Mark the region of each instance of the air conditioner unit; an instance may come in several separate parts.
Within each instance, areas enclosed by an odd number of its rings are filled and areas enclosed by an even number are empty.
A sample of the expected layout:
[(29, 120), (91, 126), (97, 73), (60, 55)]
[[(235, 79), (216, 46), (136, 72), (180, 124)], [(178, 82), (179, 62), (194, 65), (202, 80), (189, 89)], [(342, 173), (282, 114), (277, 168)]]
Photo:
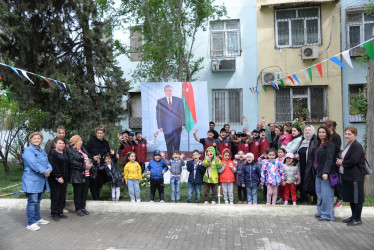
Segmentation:
[(302, 47), (301, 53), (301, 57), (303, 60), (312, 59), (317, 59), (319, 51), (318, 50), (318, 46), (304, 46), (306, 47)]
[(282, 78), (283, 76), (282, 72), (262, 72), (262, 84), (265, 85), (269, 85), (271, 81), (278, 80)]
[(212, 72), (231, 71), (235, 71), (236, 69), (236, 59), (234, 58), (223, 58), (217, 59), (219, 58), (213, 58), (211, 61), (211, 68)]

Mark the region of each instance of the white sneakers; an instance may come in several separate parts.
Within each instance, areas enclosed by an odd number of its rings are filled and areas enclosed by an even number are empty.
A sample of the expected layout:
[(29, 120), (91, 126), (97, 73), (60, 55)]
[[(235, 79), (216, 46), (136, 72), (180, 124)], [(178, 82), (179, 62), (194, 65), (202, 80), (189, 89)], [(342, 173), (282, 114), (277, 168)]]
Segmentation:
[(214, 201), (212, 201), (211, 204), (216, 204), (216, 202)]
[(40, 230), (40, 228), (37, 223), (33, 223), (35, 224), (29, 225), (28, 224), (27, 229), (32, 231), (36, 231)]
[(229, 204), (229, 201), (227, 200), (225, 200), (225, 204)]
[(209, 204), (209, 202), (207, 201), (205, 201), (204, 204)]
[(160, 200), (160, 203), (164, 203), (164, 200)]
[(141, 200), (137, 200), (136, 202), (141, 202)]
[(35, 222), (38, 224), (40, 224), (45, 225), (49, 223), (49, 221), (41, 219)]

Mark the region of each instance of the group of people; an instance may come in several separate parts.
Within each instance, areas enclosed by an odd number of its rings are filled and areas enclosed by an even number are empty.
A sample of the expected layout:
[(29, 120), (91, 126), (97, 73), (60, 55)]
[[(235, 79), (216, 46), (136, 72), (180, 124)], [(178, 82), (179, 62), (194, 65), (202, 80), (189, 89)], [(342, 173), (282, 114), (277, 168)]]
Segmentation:
[[(297, 201), (304, 201), (307, 195), (313, 196), (313, 203), (317, 205), (317, 218), (322, 221), (334, 221), (334, 195), (338, 197), (335, 206), (340, 206), (341, 199), (350, 203), (352, 216), (344, 221), (350, 226), (361, 225), (361, 213), (364, 200), (364, 152), (361, 144), (356, 141), (358, 130), (354, 127), (345, 128), (345, 138), (348, 146), (340, 154), (341, 138), (335, 131), (336, 123), (328, 120), (316, 130), (312, 125), (307, 125), (304, 130), (289, 123), (278, 127), (274, 123), (266, 124), (264, 117), (250, 133), (244, 116), (246, 126), (241, 133), (231, 130), (227, 123), (218, 133), (214, 129), (214, 122), (210, 122), (208, 137), (201, 139), (197, 137), (197, 129), (193, 133), (196, 140), (204, 145), (204, 155), (197, 150), (192, 151), (192, 158), (186, 163), (189, 172), (187, 202), (199, 202), (202, 184), (204, 188), (204, 203), (217, 204), (217, 187), (221, 182), (223, 197), (226, 204), (234, 204), (234, 185), (236, 185), (239, 204), (257, 204), (257, 188), (263, 186), (263, 194), (267, 205), (279, 203), (288, 204), (290, 194), (294, 206)], [(118, 151), (110, 149), (108, 141), (104, 139), (106, 129), (102, 126), (95, 127), (95, 136), (84, 145), (80, 135), (73, 135), (69, 141), (65, 137), (65, 127), (58, 126), (56, 137), (47, 142), (44, 150), (40, 147), (43, 137), (40, 132), (34, 132), (29, 137), (30, 146), (26, 148), (23, 154), (25, 167), (22, 179), (22, 188), (28, 199), (26, 212), (28, 221), (28, 230), (40, 230), (40, 225), (49, 223), (40, 217), (40, 204), (44, 191), (51, 189), (51, 216), (54, 221), (67, 218), (64, 212), (68, 181), (73, 186), (75, 212), (77, 216), (90, 215), (85, 206), (89, 188), (93, 200), (100, 200), (100, 191), (104, 183), (110, 182), (113, 201), (118, 201), (120, 196), (120, 187), (126, 183), (131, 202), (140, 202), (140, 184), (143, 171), (150, 175), (150, 201), (154, 203), (156, 190), (158, 190), (160, 202), (164, 202), (164, 173), (170, 170), (171, 202), (180, 202), (180, 189), (182, 169), (185, 165), (184, 154), (175, 149), (166, 159), (165, 153), (158, 150), (153, 151), (153, 158), (145, 168), (147, 148), (155, 143), (158, 133), (155, 133), (153, 141), (148, 142), (139, 131), (135, 135), (128, 131), (122, 132)], [(332, 184), (331, 177), (341, 175), (342, 182), (338, 185)], [(124, 168), (123, 173), (116, 167), (119, 159)], [(301, 195), (297, 199), (297, 189)]]

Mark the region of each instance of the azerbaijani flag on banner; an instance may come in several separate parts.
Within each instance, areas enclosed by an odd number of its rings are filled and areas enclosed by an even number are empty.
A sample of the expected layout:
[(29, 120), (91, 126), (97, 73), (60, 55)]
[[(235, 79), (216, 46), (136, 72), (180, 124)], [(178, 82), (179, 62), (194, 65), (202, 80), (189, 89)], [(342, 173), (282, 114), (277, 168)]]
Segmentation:
[(189, 133), (197, 122), (195, 106), (194, 95), (193, 88), (190, 82), (183, 82), (183, 88), (182, 99), (184, 107), (185, 119), (185, 128), (187, 132), (188, 133)]

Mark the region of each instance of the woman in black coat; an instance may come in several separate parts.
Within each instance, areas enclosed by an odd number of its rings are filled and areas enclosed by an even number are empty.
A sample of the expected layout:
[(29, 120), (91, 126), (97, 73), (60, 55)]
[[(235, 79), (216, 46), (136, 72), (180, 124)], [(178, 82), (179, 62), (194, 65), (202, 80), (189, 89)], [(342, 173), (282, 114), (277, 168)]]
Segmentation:
[(308, 160), (308, 168), (314, 170), (316, 178), (315, 185), (316, 193), (318, 198), (317, 211), (316, 217), (321, 221), (331, 221), (335, 220), (334, 213), (334, 187), (331, 187), (329, 180), (329, 174), (336, 173), (336, 169), (333, 166), (335, 165), (335, 161), (334, 157), (335, 153), (335, 147), (332, 142), (332, 137), (330, 132), (326, 126), (320, 126), (317, 131), (317, 142), (313, 148), (311, 156)]
[(350, 202), (350, 205), (352, 213), (351, 217), (343, 221), (349, 226), (356, 226), (362, 224), (361, 218), (361, 214), (365, 196), (364, 191), (364, 174), (363, 170), (365, 166), (365, 162), (364, 151), (362, 145), (356, 141), (357, 135), (357, 128), (353, 127), (345, 127), (345, 139), (348, 143), (343, 152), (342, 153), (342, 159), (338, 159), (335, 163), (339, 166), (342, 173), (342, 188), (343, 200), (346, 202)]
[(74, 135), (70, 140), (71, 147), (68, 148), (67, 153), (69, 159), (70, 171), (70, 175), (69, 182), (73, 184), (74, 202), (75, 208), (77, 216), (84, 216), (90, 213), (85, 209), (90, 177), (92, 173), (91, 169), (93, 166), (92, 159), (90, 159), (87, 151), (82, 147), (83, 141), (79, 135)]
[[(105, 134), (105, 130), (104, 126), (99, 126), (95, 128), (95, 137), (91, 138), (87, 143), (85, 147), (88, 153), (92, 156), (95, 161), (100, 161), (100, 166), (104, 165), (104, 156), (109, 153), (114, 154), (114, 151), (111, 152), (110, 147), (108, 141), (104, 139)], [(102, 169), (98, 169), (97, 174), (90, 179), (90, 185), (89, 185), (93, 201), (94, 200), (100, 200), (100, 192), (103, 185), (106, 181), (106, 176), (107, 178), (106, 172)]]
[(51, 210), (51, 216), (54, 221), (58, 221), (62, 218), (65, 219), (68, 217), (62, 213), (65, 205), (66, 197), (66, 193), (68, 181), (69, 165), (69, 160), (66, 152), (64, 151), (65, 147), (65, 140), (58, 138), (55, 141), (55, 146), (48, 155), (48, 160), (52, 167), (53, 171), (49, 177), (48, 181), (50, 188)]

